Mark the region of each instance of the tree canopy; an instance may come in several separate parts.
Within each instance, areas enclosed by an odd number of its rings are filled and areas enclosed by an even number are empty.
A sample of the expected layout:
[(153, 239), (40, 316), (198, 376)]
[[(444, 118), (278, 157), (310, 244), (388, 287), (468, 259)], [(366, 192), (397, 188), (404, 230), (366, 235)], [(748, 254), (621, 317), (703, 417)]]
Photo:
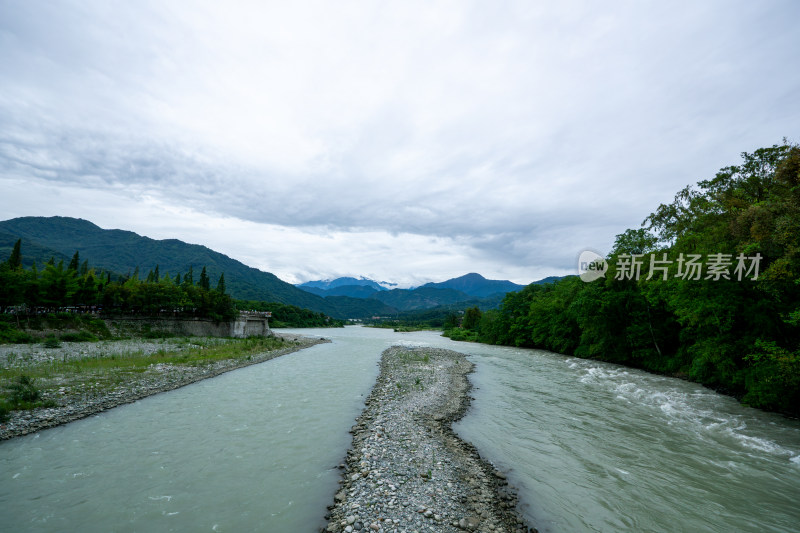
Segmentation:
[(12, 308), (18, 313), (35, 312), (42, 310), (56, 311), (71, 307), (98, 310), (108, 313), (155, 315), (162, 314), (203, 317), (218, 320), (227, 320), (235, 317), (237, 312), (230, 296), (225, 294), (224, 277), (216, 289), (210, 289), (205, 267), (202, 271), (199, 284), (195, 286), (191, 268), (182, 278), (179, 273), (174, 278), (169, 274), (161, 276), (158, 266), (142, 282), (137, 268), (132, 275), (116, 277), (113, 282), (111, 272), (97, 272), (85, 261), (81, 266), (79, 254), (75, 253), (67, 268), (63, 262), (48, 261), (40, 272), (35, 263), (28, 271), (22, 268), (21, 241), (18, 241), (8, 260), (0, 263), (0, 311), (7, 311)]
[(588, 284), (573, 276), (551, 285), (531, 285), (519, 292), (507, 294), (500, 308), (484, 313), (480, 323), (480, 338), (483, 342), (543, 348), (567, 354), (625, 364), (657, 372), (686, 377), (738, 397), (750, 405), (800, 416), (800, 146), (785, 144), (742, 154), (743, 163), (722, 168), (713, 178), (682, 189), (669, 204), (660, 205), (639, 227), (619, 234), (608, 258), (609, 268), (605, 277)]

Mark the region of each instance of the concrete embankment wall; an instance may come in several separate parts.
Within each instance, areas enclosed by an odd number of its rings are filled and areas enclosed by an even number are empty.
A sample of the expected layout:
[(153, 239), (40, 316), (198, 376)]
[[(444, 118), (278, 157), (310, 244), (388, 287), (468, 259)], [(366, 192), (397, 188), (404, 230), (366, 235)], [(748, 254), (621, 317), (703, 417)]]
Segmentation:
[(231, 322), (216, 322), (212, 320), (192, 318), (166, 318), (136, 317), (124, 316), (126, 317), (105, 318), (104, 320), (111, 331), (141, 334), (148, 331), (155, 332), (163, 332), (176, 335), (200, 336), (235, 337), (262, 336), (269, 336), (271, 332), (266, 318), (242, 316)]

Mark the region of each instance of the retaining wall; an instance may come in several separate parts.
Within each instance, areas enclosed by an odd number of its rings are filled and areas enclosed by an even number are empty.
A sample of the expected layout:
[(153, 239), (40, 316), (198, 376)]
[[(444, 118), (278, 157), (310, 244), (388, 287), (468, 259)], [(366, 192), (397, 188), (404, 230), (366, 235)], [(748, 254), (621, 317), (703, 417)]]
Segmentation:
[(229, 322), (216, 322), (212, 320), (193, 318), (161, 318), (124, 316), (116, 318), (104, 318), (105, 321), (110, 330), (132, 330), (140, 333), (147, 330), (158, 332), (164, 332), (176, 335), (197, 336), (233, 337), (241, 338), (252, 336), (270, 336), (271, 332), (267, 319), (263, 317), (243, 316)]

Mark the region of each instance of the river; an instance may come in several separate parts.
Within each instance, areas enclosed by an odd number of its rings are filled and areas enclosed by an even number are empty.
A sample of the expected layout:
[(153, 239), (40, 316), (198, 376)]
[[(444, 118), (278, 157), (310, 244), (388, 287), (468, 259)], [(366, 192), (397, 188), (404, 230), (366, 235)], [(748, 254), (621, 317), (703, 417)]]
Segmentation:
[(392, 344), (429, 345), (466, 352), (476, 365), (472, 408), (455, 429), (501, 469), (519, 489), (522, 512), (543, 532), (587, 531), (799, 531), (800, 512), (800, 422), (743, 407), (734, 400), (694, 384), (611, 365), (541, 351), (452, 342), (433, 332), (404, 333), (351, 326), (344, 329), (295, 330), (299, 333), (328, 337), (334, 341), (126, 405), (87, 419), (0, 444), (0, 514), (3, 531), (316, 531), (336, 488), (340, 463), (350, 442), (349, 430), (377, 375), (380, 352)]

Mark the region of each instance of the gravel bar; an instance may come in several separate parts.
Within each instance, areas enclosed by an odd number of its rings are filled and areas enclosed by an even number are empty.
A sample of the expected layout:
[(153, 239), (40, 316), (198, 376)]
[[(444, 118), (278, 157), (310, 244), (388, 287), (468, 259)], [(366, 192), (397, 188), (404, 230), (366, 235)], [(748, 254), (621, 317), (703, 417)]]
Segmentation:
[(353, 437), (351, 449), (347, 453), (346, 464), (338, 465), (342, 472), (341, 485), (325, 518), (328, 522), (323, 532), (383, 531), (403, 533), (479, 531), (488, 533), (535, 532), (516, 511), (517, 498), (514, 489), (508, 486), (506, 476), (480, 457), (474, 446), (460, 439), (451, 429), (452, 422), (461, 418), (469, 407), (471, 385), (467, 376), (474, 368), (464, 354), (443, 349), (395, 347), (386, 350), (382, 355), (379, 376), (362, 413), (351, 430)]
[[(231, 359), (218, 361), (212, 364), (200, 366), (161, 364), (153, 365), (146, 371), (115, 390), (69, 396), (60, 400), (57, 407), (36, 409), (28, 411), (12, 411), (8, 421), (0, 426), (0, 441), (32, 433), (90, 416), (123, 404), (130, 403), (145, 397), (174, 389), (239, 368), (259, 363), (318, 344), (331, 341), (326, 339), (283, 334), (279, 336), (289, 343), (287, 347), (254, 355), (249, 359)], [(132, 341), (137, 349), (147, 352), (147, 347), (150, 343), (139, 341)], [(85, 354), (89, 343), (83, 343), (81, 354)]]

